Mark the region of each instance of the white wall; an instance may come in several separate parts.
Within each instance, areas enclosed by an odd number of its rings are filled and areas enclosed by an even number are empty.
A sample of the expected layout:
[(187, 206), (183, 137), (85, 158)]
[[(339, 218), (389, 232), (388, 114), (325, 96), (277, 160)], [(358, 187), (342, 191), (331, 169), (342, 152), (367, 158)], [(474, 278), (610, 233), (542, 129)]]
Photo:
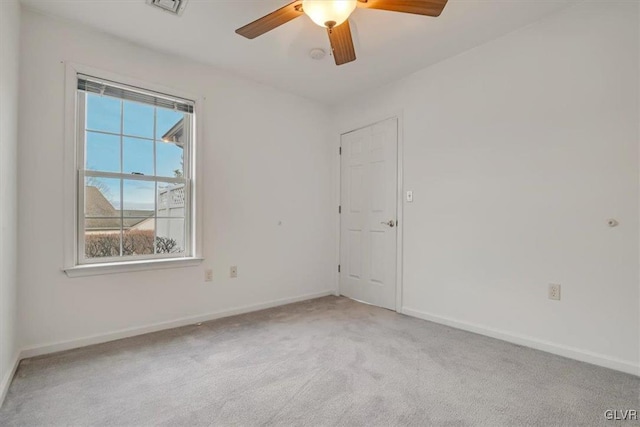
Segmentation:
[[(189, 317), (263, 303), (334, 291), (335, 237), (330, 231), (334, 225), (333, 192), (330, 184), (333, 153), (327, 143), (328, 111), (316, 103), (246, 80), (223, 74), (207, 66), (141, 48), (112, 37), (25, 10), (22, 22), (22, 42), (19, 171), (20, 185), (19, 308), (23, 348), (32, 348)], [(204, 138), (201, 142), (204, 171), (204, 254), (206, 261), (199, 267), (69, 279), (63, 272), (63, 195), (64, 61), (77, 63), (207, 97), (204, 115)], [(204, 268), (214, 268), (214, 283), (204, 283)], [(228, 279), (230, 265), (238, 265), (238, 279)]]
[[(585, 2), (511, 34), (440, 63), (389, 86), (362, 95), (339, 106), (334, 115), (339, 131), (345, 131), (403, 110), (404, 130), (404, 189), (414, 191), (414, 203), (404, 205), (404, 312), (636, 373), (639, 361), (638, 217), (638, 77), (638, 6), (636, 2)], [(547, 300), (548, 283), (562, 284), (562, 301)], [(607, 218), (618, 219), (620, 227), (607, 227)]]
[(17, 172), (18, 122), (18, 86), (20, 7), (17, 0), (1, 0), (0, 5), (0, 406), (12, 375), (17, 355), (17, 279), (16, 275), (17, 229)]

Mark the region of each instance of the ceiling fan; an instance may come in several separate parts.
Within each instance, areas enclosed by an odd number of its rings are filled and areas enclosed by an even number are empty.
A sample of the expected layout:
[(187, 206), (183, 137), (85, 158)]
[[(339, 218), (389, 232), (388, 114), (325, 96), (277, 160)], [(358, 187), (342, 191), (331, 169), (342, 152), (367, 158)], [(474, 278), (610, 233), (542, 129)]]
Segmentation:
[(340, 65), (354, 61), (356, 57), (348, 19), (356, 7), (385, 10), (436, 17), (440, 15), (448, 0), (296, 0), (275, 11), (236, 30), (236, 33), (250, 39), (255, 38), (306, 13), (317, 25), (327, 28), (328, 34), (336, 65)]

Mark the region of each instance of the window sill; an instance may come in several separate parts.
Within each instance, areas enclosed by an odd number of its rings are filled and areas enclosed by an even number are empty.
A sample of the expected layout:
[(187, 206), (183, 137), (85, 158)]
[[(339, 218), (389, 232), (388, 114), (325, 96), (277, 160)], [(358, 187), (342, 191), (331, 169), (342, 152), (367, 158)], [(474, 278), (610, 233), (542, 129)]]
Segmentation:
[(184, 258), (162, 259), (122, 262), (86, 265), (81, 265), (62, 269), (70, 278), (110, 274), (123, 273), (139, 271), (163, 269), (189, 267), (200, 265), (204, 258), (190, 257), (192, 258)]

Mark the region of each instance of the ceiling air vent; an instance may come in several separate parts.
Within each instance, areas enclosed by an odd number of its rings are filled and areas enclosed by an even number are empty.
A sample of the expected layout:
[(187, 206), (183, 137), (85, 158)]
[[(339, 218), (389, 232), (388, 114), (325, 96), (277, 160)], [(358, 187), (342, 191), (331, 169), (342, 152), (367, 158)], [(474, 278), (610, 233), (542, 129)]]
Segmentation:
[(187, 0), (146, 0), (147, 4), (158, 8), (162, 10), (176, 15), (181, 16), (187, 4)]

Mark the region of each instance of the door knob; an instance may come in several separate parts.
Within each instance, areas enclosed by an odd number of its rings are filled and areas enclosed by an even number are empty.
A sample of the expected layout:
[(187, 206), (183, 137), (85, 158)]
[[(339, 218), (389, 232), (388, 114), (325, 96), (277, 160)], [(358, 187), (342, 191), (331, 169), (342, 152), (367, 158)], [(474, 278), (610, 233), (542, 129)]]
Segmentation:
[(395, 223), (395, 221), (393, 220), (391, 220), (387, 222), (381, 222), (381, 224), (386, 225), (388, 225), (390, 227), (394, 227)]

